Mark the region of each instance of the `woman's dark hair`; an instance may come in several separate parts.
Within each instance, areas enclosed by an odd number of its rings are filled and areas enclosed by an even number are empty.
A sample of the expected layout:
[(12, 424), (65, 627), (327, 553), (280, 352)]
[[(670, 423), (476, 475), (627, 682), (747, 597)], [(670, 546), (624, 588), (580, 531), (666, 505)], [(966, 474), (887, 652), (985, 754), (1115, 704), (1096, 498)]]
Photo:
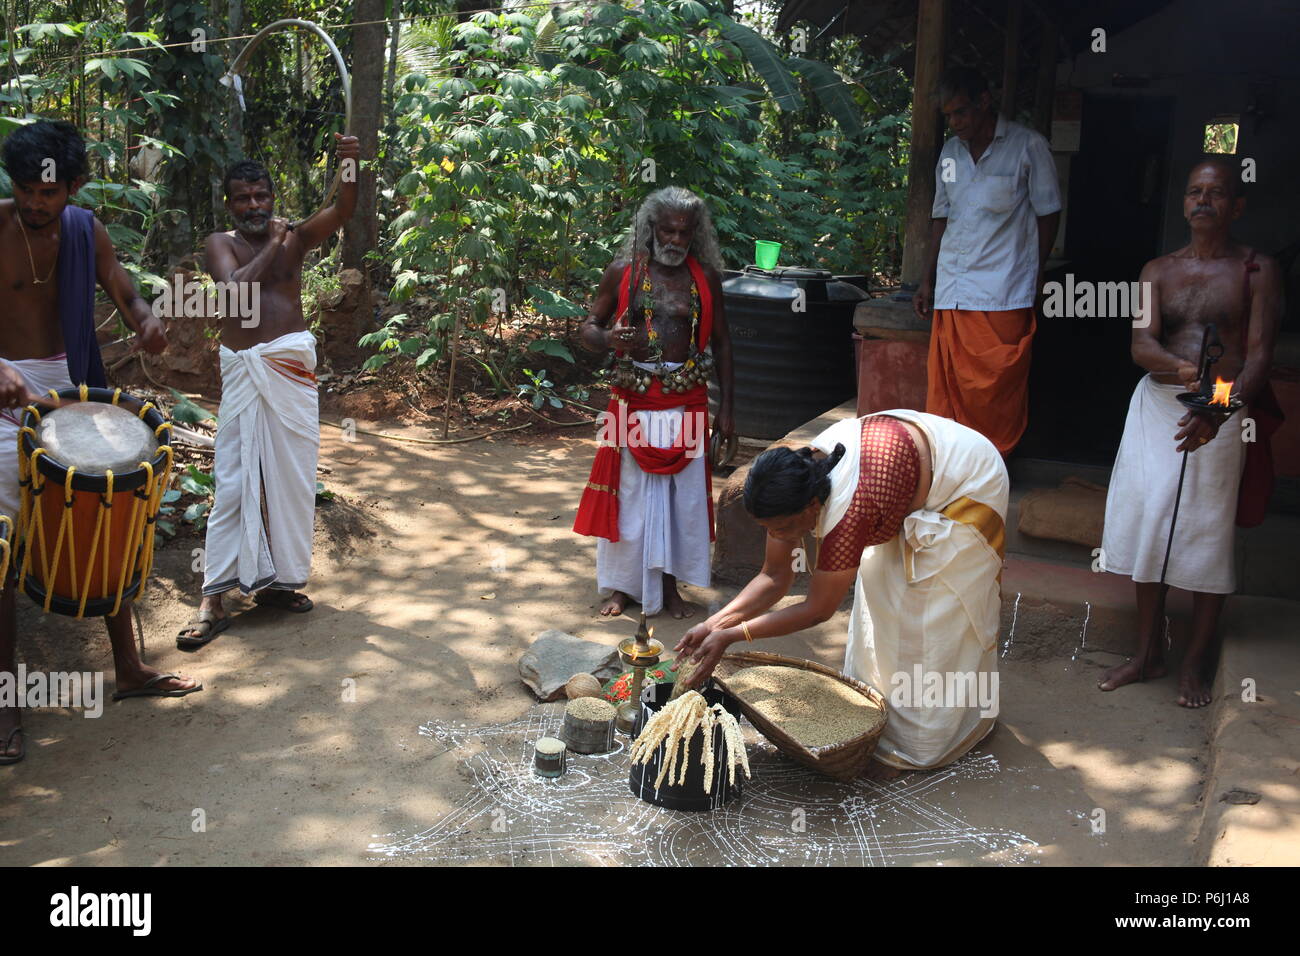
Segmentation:
[(266, 181), (271, 192), (274, 196), (274, 184), (268, 171), (264, 166), (253, 160), (244, 159), (236, 162), (228, 169), (223, 180), (223, 187), (225, 198), (230, 199), (231, 183), (237, 180), (241, 182), (254, 184), (262, 180)]
[(55, 182), (62, 182), (70, 188), (73, 181), (89, 174), (84, 142), (76, 127), (66, 121), (43, 120), (17, 127), (3, 142), (3, 164), (12, 182), (25, 184), (48, 181), (49, 160), (53, 161)]
[(761, 519), (793, 515), (803, 510), (815, 497), (824, 503), (829, 496), (831, 488), (829, 474), (846, 452), (845, 445), (837, 443), (830, 455), (822, 460), (814, 460), (812, 448), (793, 449), (786, 447), (770, 449), (758, 457), (750, 467), (744, 490), (744, 501), (746, 509), (753, 517)]

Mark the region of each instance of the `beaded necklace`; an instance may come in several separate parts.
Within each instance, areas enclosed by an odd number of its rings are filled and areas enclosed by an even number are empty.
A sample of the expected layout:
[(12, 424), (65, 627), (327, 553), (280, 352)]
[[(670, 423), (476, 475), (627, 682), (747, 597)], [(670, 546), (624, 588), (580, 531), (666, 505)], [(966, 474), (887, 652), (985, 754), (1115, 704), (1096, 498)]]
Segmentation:
[[(654, 302), (653, 297), (653, 288), (648, 267), (644, 272), (641, 285), (643, 308), (642, 310), (652, 357), (657, 363), (662, 361), (662, 347), (659, 342), (659, 336), (653, 325)], [(690, 288), (692, 317), (690, 339), (690, 345), (692, 357), (699, 350), (696, 341), (700, 316), (700, 301), (699, 292), (693, 277)]]
[(706, 382), (713, 366), (712, 355), (699, 349), (697, 339), (701, 308), (699, 291), (693, 277), (690, 289), (692, 312), (689, 353), (687, 361), (678, 368), (670, 370), (662, 368), (662, 349), (658, 334), (653, 325), (653, 288), (647, 263), (639, 288), (642, 293), (642, 310), (652, 359), (660, 368), (652, 374), (633, 366), (630, 357), (624, 356), (617, 360), (613, 384), (626, 389), (643, 393), (647, 391), (654, 379), (658, 378), (664, 392), (685, 392)]

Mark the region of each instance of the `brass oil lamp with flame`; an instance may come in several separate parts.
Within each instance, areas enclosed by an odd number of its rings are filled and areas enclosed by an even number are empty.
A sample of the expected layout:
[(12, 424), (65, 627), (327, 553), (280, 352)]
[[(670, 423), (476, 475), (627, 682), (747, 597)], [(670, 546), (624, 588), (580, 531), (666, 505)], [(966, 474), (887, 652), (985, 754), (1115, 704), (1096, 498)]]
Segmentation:
[(634, 637), (625, 639), (617, 646), (622, 664), (632, 668), (633, 675), (628, 700), (618, 707), (615, 720), (618, 731), (629, 736), (633, 734), (641, 706), (640, 697), (646, 669), (658, 665), (664, 650), (663, 644), (653, 639), (653, 628), (647, 628), (646, 614), (642, 612), (637, 633)]
[(1230, 394), (1234, 383), (1217, 376), (1211, 381), (1212, 366), (1224, 355), (1224, 348), (1218, 335), (1216, 324), (1210, 323), (1204, 330), (1198, 369), (1199, 391), (1181, 393), (1177, 397), (1180, 402), (1193, 411), (1215, 413), (1230, 416), (1243, 406), (1241, 399)]

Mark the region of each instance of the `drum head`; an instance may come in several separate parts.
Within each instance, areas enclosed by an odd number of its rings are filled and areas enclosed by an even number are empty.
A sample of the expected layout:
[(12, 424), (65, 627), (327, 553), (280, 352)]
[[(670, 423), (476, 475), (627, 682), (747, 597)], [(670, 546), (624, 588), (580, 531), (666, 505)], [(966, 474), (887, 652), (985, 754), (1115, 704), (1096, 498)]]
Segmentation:
[(44, 415), (38, 427), (38, 444), (44, 447), (50, 456), (65, 467), (75, 467), (78, 472), (102, 474), (111, 469), (116, 476), (138, 470), (141, 461), (151, 461), (157, 453), (158, 442), (150, 428), (135, 414), (121, 407), (99, 402), (77, 402), (52, 411)]

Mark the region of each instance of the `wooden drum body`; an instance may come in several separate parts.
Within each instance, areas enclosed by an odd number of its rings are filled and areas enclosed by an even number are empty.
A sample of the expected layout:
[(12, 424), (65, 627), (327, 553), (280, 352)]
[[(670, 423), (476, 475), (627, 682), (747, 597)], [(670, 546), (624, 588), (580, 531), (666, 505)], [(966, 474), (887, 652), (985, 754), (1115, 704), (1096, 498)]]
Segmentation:
[(76, 617), (118, 614), (124, 601), (138, 594), (153, 565), (154, 525), (172, 467), (171, 426), (158, 409), (118, 390), (81, 387), (57, 392), (58, 399), (70, 402), (57, 408), (32, 404), (25, 409), (18, 440), (21, 495), (16, 564), (24, 591), (45, 610)]

